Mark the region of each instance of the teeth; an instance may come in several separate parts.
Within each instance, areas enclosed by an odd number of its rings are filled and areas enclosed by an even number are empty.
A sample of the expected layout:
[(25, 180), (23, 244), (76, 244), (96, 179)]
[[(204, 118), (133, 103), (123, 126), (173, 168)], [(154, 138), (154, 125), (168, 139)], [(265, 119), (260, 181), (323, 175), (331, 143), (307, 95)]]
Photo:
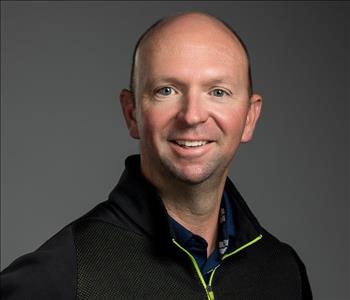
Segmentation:
[(177, 140), (179, 141), (175, 141), (178, 145), (188, 147), (197, 147), (202, 146), (208, 143), (208, 141), (191, 141)]

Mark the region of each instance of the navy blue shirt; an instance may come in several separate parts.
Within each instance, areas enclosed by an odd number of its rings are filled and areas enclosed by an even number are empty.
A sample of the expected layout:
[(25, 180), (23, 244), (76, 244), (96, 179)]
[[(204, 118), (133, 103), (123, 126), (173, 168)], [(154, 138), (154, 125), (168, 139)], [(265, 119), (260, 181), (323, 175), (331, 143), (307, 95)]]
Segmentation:
[(207, 249), (208, 245), (205, 239), (198, 235), (194, 234), (170, 217), (170, 222), (175, 234), (176, 241), (189, 252), (195, 259), (206, 282), (208, 283), (211, 271), (221, 264), (222, 257), (225, 253), (229, 245), (230, 240), (232, 241), (235, 235), (235, 230), (232, 204), (226, 192), (224, 191), (220, 209), (219, 220), (218, 243), (217, 247), (209, 257), (207, 257)]

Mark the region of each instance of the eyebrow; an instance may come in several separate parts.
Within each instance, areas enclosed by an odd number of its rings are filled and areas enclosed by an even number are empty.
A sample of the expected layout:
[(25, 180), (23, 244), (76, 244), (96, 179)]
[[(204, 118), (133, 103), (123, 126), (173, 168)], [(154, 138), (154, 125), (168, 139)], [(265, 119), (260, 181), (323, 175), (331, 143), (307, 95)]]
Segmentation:
[[(152, 86), (159, 82), (169, 83), (173, 83), (178, 86), (182, 87), (186, 87), (187, 85), (184, 81), (178, 78), (170, 76), (165, 76), (163, 77), (161, 76), (154, 79), (151, 79), (148, 83), (147, 81), (146, 86)], [(234, 82), (227, 80), (227, 78), (223, 76), (219, 76), (221, 77), (216, 77), (211, 79), (205, 80), (207, 81), (203, 84), (206, 86), (212, 86), (218, 84), (227, 84), (231, 86), (236, 86), (238, 82)]]
[(161, 76), (150, 80), (147, 82), (147, 86), (151, 86), (156, 85), (156, 83), (160, 82), (169, 83), (175, 83), (177, 85), (182, 86), (186, 86), (186, 84), (182, 81), (179, 79), (175, 77), (168, 76), (164, 76), (164, 77)]

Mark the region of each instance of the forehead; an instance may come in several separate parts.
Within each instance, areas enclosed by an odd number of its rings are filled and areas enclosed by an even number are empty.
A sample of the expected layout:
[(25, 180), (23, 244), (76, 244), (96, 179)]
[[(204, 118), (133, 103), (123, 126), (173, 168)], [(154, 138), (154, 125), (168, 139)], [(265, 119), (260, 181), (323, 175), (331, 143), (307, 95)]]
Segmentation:
[(217, 48), (186, 44), (182, 47), (179, 45), (159, 48), (148, 55), (147, 61), (143, 63), (140, 72), (144, 79), (161, 79), (170, 77), (174, 77), (185, 80), (195, 79), (208, 80), (215, 79), (219, 77), (230, 79), (234, 79), (240, 73), (244, 74), (244, 66), (243, 62), (239, 57), (238, 59), (230, 53), (224, 48), (220, 50)]
[(147, 39), (140, 47), (136, 55), (135, 64), (135, 73), (136, 77), (153, 77), (162, 74), (165, 76), (175, 75), (184, 76), (187, 74), (193, 77), (196, 76), (215, 75), (214, 73), (221, 73), (221, 75), (232, 76), (239, 73), (246, 73), (248, 68), (247, 58), (243, 48), (233, 33), (226, 28), (221, 27), (216, 24), (208, 23), (206, 19), (193, 22), (188, 21), (166, 27), (153, 33)]
[(232, 47), (232, 45), (216, 43), (213, 41), (208, 42), (179, 39), (167, 37), (163, 40), (158, 41), (158, 43), (153, 45), (149, 51), (145, 51), (142, 56), (140, 55), (135, 74), (135, 81), (137, 86), (141, 89), (153, 84), (165, 81), (174, 81), (181, 82), (188, 85), (193, 83), (206, 84), (215, 81), (224, 81), (238, 87), (246, 88), (248, 80), (248, 69), (247, 62), (244, 55), (238, 47)]

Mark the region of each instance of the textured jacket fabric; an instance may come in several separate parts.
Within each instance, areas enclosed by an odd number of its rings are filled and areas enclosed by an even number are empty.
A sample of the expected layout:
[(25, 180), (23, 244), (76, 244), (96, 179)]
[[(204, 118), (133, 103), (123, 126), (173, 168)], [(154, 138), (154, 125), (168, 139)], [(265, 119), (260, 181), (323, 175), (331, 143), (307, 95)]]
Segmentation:
[(98, 205), (88, 213), (65, 227), (35, 251), (19, 258), (1, 273), (1, 287), (2, 299), (10, 300), (19, 299), (102, 299), (225, 299), (281, 299), (285, 300), (312, 299), (311, 291), (304, 265), (294, 250), (288, 245), (281, 242), (261, 227), (230, 180), (227, 179), (225, 188), (233, 202), (236, 233), (234, 244), (219, 267), (215, 270), (209, 286), (202, 281), (190, 256), (177, 243), (169, 224), (169, 217), (155, 188), (141, 175), (139, 156), (129, 156), (126, 161), (126, 168), (117, 185), (110, 194), (109, 199)]

